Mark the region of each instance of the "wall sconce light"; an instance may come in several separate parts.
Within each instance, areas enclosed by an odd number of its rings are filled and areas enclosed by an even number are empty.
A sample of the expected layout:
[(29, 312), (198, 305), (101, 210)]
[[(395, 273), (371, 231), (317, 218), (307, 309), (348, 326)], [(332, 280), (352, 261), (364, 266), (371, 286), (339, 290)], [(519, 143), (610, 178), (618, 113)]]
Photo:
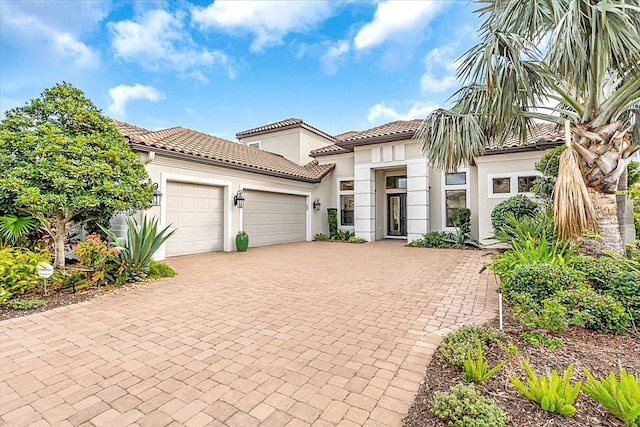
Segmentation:
[(241, 209), (244, 207), (244, 200), (243, 191), (241, 188), (234, 196), (234, 205)]
[(321, 202), (320, 202), (319, 198), (316, 198), (313, 203), (313, 206), (314, 210), (319, 211), (321, 206)]
[(154, 183), (155, 188), (153, 192), (153, 197), (152, 206), (156, 207), (160, 206), (161, 202), (161, 197), (162, 199), (163, 193), (157, 188), (159, 187), (158, 183)]

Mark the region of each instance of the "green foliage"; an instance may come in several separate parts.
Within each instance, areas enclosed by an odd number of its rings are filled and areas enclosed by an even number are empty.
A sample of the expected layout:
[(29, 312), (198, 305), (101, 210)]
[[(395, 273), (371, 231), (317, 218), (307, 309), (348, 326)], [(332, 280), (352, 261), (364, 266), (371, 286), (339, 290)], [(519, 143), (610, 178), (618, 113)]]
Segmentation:
[(570, 378), (574, 368), (574, 364), (569, 365), (563, 376), (559, 376), (557, 370), (552, 370), (551, 375), (544, 377), (538, 377), (527, 362), (523, 360), (523, 364), (527, 375), (527, 387), (516, 377), (510, 377), (511, 383), (526, 397), (539, 404), (543, 410), (550, 412), (557, 413), (566, 417), (571, 417), (576, 414), (576, 409), (574, 405), (583, 383), (578, 381), (575, 385), (571, 385)]
[(357, 237), (354, 235), (355, 236), (351, 236), (348, 240), (349, 243), (365, 243), (367, 242), (365, 239)]
[(558, 292), (554, 298), (560, 303), (569, 309), (568, 314), (570, 324), (603, 332), (609, 332), (619, 334), (624, 334), (630, 325), (630, 320), (629, 316), (620, 302), (608, 295), (600, 294), (593, 289), (587, 286), (582, 286), (577, 288)]
[(443, 240), (447, 243), (449, 243), (456, 247), (472, 246), (473, 247), (480, 248), (481, 246), (479, 242), (473, 238), (470, 233), (463, 233), (462, 228), (456, 227), (454, 232), (449, 232)]
[(85, 278), (94, 285), (99, 286), (107, 284), (112, 278), (109, 270), (117, 270), (119, 265), (112, 262), (119, 257), (120, 249), (115, 247), (109, 248), (107, 242), (102, 240), (100, 235), (94, 233), (87, 235), (85, 241), (78, 244), (74, 250), (80, 261), (80, 264), (86, 269)]
[(462, 234), (471, 234), (471, 213), (470, 209), (466, 208), (462, 208), (457, 210), (456, 215), (454, 222), (455, 227), (460, 229)]
[(37, 308), (46, 304), (46, 301), (41, 299), (22, 299), (18, 300), (12, 300), (7, 303), (8, 307), (15, 310), (29, 310)]
[(613, 372), (610, 372), (608, 376), (599, 380), (595, 378), (587, 368), (582, 368), (588, 380), (583, 387), (583, 391), (588, 395), (601, 404), (613, 415), (625, 422), (627, 427), (640, 427), (640, 381), (638, 375), (629, 375), (623, 367), (620, 371), (620, 379), (618, 380)]
[(37, 220), (33, 216), (19, 217), (14, 215), (0, 216), (0, 245), (5, 244), (13, 246), (22, 246), (25, 242), (27, 234), (36, 228), (37, 224)]
[(324, 241), (329, 240), (329, 236), (323, 233), (318, 233), (314, 235), (314, 240), (320, 241)]
[(506, 217), (509, 212), (518, 219), (524, 218), (525, 216), (532, 217), (540, 212), (539, 205), (524, 195), (517, 195), (501, 202), (495, 207), (491, 214), (491, 219), (494, 233), (498, 233), (507, 223)]
[(330, 238), (336, 238), (338, 235), (338, 212), (336, 208), (328, 208), (327, 211), (329, 230), (329, 234)]
[(108, 216), (118, 211), (128, 211), (147, 208), (151, 206), (153, 188), (143, 164), (129, 146), (110, 119), (101, 114), (100, 110), (78, 89), (67, 83), (62, 83), (43, 91), (40, 97), (32, 100), (24, 106), (9, 110), (0, 124), (0, 164), (4, 165), (0, 181), (0, 193), (4, 194), (14, 207), (28, 212), (37, 218), (54, 240), (56, 248), (56, 267), (64, 266), (64, 246), (66, 238), (66, 231), (72, 224), (93, 218)]
[(453, 332), (446, 335), (443, 339), (438, 349), (438, 356), (446, 362), (458, 368), (463, 368), (465, 359), (468, 353), (476, 350), (477, 342), (481, 343), (483, 350), (487, 350), (490, 344), (498, 342), (503, 335), (499, 330), (477, 325), (466, 325)]
[(522, 332), (522, 336), (525, 341), (534, 346), (542, 348), (547, 348), (551, 350), (555, 350), (561, 348), (563, 344), (563, 341), (561, 337), (554, 336), (548, 331), (544, 329), (535, 329), (531, 331)]
[(548, 212), (540, 212), (533, 216), (525, 216), (521, 218), (516, 218), (514, 214), (509, 212), (504, 216), (505, 223), (500, 229), (496, 231), (492, 239), (509, 245), (513, 242), (521, 243), (529, 238), (540, 239), (544, 236), (550, 240), (554, 240), (554, 230), (555, 226), (552, 218)]
[(503, 279), (502, 286), (503, 294), (507, 300), (511, 300), (512, 294), (525, 293), (531, 297), (537, 304), (561, 290), (572, 289), (582, 284), (582, 281), (572, 269), (568, 269), (565, 265), (556, 265), (545, 263), (538, 263), (536, 264), (516, 264), (510, 274)]
[(249, 235), (245, 232), (247, 231), (241, 230), (237, 232), (237, 236), (246, 236)]
[(635, 161), (631, 161), (627, 166), (627, 188), (630, 188), (640, 183), (640, 163)]
[(120, 257), (131, 277), (136, 280), (144, 278), (148, 275), (150, 261), (152, 257), (162, 244), (174, 234), (176, 230), (169, 231), (170, 225), (159, 231), (157, 218), (150, 219), (144, 216), (140, 226), (134, 218), (129, 217), (126, 219), (128, 228), (126, 239), (119, 238), (112, 232), (102, 227), (103, 231), (118, 245), (125, 243), (120, 248)]
[(354, 232), (347, 230), (339, 230), (334, 238), (337, 240), (349, 241), (352, 237), (355, 237), (355, 232)]
[(435, 392), (431, 404), (431, 409), (432, 413), (447, 423), (448, 426), (457, 427), (502, 427), (507, 425), (510, 419), (508, 415), (504, 412), (496, 402), (480, 395), (475, 389), (473, 385), (458, 384), (451, 387), (449, 392)]
[(450, 248), (451, 244), (445, 241), (446, 236), (447, 238), (447, 233), (443, 232), (432, 231), (425, 234), (423, 234), (423, 239), (414, 240), (409, 245), (417, 247), (442, 248)]
[(154, 280), (166, 277), (175, 277), (176, 273), (169, 265), (151, 260), (149, 264), (149, 271), (147, 277)]
[(468, 382), (473, 382), (477, 384), (483, 382), (489, 378), (507, 364), (506, 361), (502, 361), (492, 368), (489, 369), (488, 363), (483, 360), (482, 344), (478, 341), (477, 346), (477, 353), (475, 359), (471, 357), (471, 353), (467, 351), (467, 356), (464, 361), (463, 374), (464, 379)]
[(565, 150), (565, 145), (562, 145), (546, 152), (543, 156), (540, 161), (535, 164), (535, 169), (544, 175), (535, 179), (533, 184), (532, 191), (536, 196), (540, 200), (547, 206), (552, 203), (552, 198), (553, 188), (557, 179), (559, 166), (559, 161), (561, 153)]
[(28, 250), (8, 247), (0, 249), (0, 303), (5, 301), (13, 295), (33, 292), (37, 287), (43, 283), (42, 278), (38, 276), (36, 266), (41, 262), (49, 262), (49, 254), (35, 252)]
[(548, 298), (543, 300), (541, 304), (537, 302), (526, 292), (523, 292), (512, 295), (511, 300), (514, 311), (514, 315), (522, 326), (529, 330), (541, 329), (556, 333), (560, 333), (566, 330), (569, 324), (568, 313), (568, 309), (554, 298)]
[(487, 267), (504, 278), (508, 278), (518, 265), (532, 264), (549, 264), (554, 266), (565, 267), (571, 264), (572, 260), (576, 253), (578, 246), (572, 246), (570, 241), (563, 242), (561, 241), (549, 241), (544, 234), (539, 240), (530, 236), (525, 240), (521, 242), (517, 242), (513, 241), (511, 249), (495, 258)]

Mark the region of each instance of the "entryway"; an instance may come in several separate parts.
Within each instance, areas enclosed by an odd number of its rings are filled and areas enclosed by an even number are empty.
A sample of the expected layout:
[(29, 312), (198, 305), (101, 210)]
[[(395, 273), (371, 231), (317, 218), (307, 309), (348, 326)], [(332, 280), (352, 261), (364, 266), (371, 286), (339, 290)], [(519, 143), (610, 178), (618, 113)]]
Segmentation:
[(405, 192), (400, 194), (387, 194), (387, 232), (388, 236), (406, 236), (406, 196)]

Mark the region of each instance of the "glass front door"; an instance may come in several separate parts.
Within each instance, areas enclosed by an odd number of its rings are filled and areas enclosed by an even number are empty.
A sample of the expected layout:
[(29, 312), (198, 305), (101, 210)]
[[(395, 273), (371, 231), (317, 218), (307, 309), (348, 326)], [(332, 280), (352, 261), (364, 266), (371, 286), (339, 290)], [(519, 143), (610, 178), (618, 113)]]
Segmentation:
[(389, 194), (387, 197), (387, 234), (390, 236), (406, 236), (406, 194)]

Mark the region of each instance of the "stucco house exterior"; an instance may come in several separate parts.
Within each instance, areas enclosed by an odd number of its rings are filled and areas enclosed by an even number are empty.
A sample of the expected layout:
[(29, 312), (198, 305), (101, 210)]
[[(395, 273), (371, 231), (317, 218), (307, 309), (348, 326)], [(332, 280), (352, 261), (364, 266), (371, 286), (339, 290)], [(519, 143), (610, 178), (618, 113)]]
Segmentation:
[[(484, 243), (491, 243), (491, 211), (501, 201), (517, 194), (530, 192), (532, 181), (538, 174), (533, 166), (548, 149), (562, 143), (562, 137), (549, 125), (540, 125), (524, 146), (514, 139), (499, 147), (490, 148), (470, 165), (451, 174), (431, 168), (419, 145), (413, 138), (422, 120), (396, 121), (361, 131), (352, 131), (333, 136), (298, 119), (293, 118), (238, 132), (236, 142), (181, 127), (152, 131), (122, 122), (113, 121), (146, 165), (149, 174), (162, 194), (159, 205), (151, 208), (148, 214), (158, 217), (162, 225), (172, 224), (178, 231), (157, 254), (158, 258), (213, 251), (233, 251), (235, 235), (240, 229), (248, 232), (251, 246), (310, 240), (317, 233), (328, 234), (327, 207), (338, 208), (338, 228), (352, 231), (364, 240), (399, 239), (409, 242), (430, 231), (453, 230), (453, 219), (457, 209), (466, 207), (471, 210), (472, 233)], [(234, 198), (242, 193), (243, 208), (236, 206)], [(113, 226), (116, 230), (120, 224), (116, 221)]]

